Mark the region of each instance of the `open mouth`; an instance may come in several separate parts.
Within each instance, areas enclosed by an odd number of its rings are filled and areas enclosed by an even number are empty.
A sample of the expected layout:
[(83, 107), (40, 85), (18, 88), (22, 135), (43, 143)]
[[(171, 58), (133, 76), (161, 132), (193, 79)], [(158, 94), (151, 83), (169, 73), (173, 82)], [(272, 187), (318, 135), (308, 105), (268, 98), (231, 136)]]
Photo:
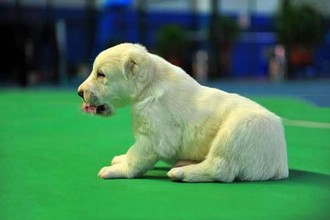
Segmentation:
[(100, 115), (105, 116), (110, 115), (111, 113), (109, 106), (105, 105), (107, 104), (99, 105), (94, 105), (88, 104), (85, 102), (83, 102), (82, 109), (83, 111), (87, 113)]

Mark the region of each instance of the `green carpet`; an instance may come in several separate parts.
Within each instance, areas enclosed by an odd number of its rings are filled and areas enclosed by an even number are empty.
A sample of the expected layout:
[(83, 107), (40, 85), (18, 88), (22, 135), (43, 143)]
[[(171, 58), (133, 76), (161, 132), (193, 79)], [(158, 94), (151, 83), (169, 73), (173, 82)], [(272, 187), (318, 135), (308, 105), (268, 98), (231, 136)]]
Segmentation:
[[(155, 169), (147, 173), (144, 178), (136, 179), (102, 180), (96, 177), (100, 168), (110, 163), (113, 156), (124, 153), (134, 141), (131, 131), (131, 121), (128, 108), (122, 109), (112, 118), (103, 118), (80, 113), (80, 100), (73, 91), (0, 90), (0, 220), (23, 219), (115, 219), (261, 219), (330, 219), (330, 129), (285, 126), (288, 146), (290, 173), (290, 179), (281, 181), (222, 183), (192, 184), (172, 182), (165, 176), (169, 167), (160, 162)], [(289, 119), (325, 122), (330, 123), (330, 108), (318, 108), (300, 99), (277, 97), (251, 97), (281, 116)]]

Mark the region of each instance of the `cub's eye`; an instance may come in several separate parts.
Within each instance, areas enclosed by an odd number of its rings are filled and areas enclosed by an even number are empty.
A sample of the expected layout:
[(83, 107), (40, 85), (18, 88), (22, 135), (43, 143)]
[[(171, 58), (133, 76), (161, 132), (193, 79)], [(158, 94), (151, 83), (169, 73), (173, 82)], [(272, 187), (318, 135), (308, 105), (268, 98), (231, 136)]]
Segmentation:
[(105, 76), (105, 74), (101, 72), (97, 72), (97, 77), (100, 78), (98, 77), (104, 78)]

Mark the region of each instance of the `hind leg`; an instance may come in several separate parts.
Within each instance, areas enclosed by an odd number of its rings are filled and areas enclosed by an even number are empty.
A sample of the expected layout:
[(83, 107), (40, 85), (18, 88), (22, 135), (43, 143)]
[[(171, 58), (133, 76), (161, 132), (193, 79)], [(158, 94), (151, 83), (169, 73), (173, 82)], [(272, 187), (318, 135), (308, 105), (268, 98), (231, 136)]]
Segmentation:
[(168, 174), (169, 177), (176, 180), (180, 180), (188, 182), (208, 182), (213, 181), (232, 182), (236, 177), (242, 180), (251, 181), (286, 178), (288, 175), (285, 140), (281, 123), (278, 118), (265, 114), (247, 114), (247, 111), (240, 114), (235, 114), (235, 117), (228, 119), (221, 127), (212, 143), (210, 150), (205, 160), (201, 163), (172, 169)]
[(200, 163), (198, 161), (190, 160), (181, 160), (183, 161), (179, 161), (174, 164), (174, 167), (181, 167), (193, 164), (195, 164)]
[(167, 174), (171, 179), (176, 180), (188, 182), (211, 182), (215, 181), (230, 182), (234, 181), (234, 180), (237, 175), (238, 171), (238, 167), (236, 163), (235, 155), (235, 151), (240, 140), (241, 139), (237, 137), (241, 135), (237, 131), (233, 129), (234, 124), (229, 121), (228, 126), (224, 125), (218, 132), (216, 136), (212, 142), (210, 150), (205, 160), (200, 163), (171, 169)]

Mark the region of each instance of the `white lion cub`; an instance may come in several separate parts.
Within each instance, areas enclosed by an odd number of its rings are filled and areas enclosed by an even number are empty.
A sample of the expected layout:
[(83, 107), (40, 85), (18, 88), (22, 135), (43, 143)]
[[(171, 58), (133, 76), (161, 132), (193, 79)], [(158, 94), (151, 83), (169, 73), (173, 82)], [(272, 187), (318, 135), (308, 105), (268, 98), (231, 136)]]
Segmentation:
[(114, 157), (111, 165), (100, 169), (99, 176), (103, 178), (133, 178), (141, 175), (154, 166), (157, 161), (161, 160), (178, 165), (170, 170), (167, 175), (174, 180), (189, 182), (207, 182), (214, 181), (231, 182), (235, 180), (250, 181), (273, 179), (282, 179), (288, 177), (288, 168), (286, 144), (283, 128), (280, 118), (260, 105), (244, 97), (200, 85), (180, 68), (171, 64), (157, 55), (149, 53), (143, 46), (136, 44), (124, 43), (108, 49), (100, 53), (95, 60), (91, 74), (78, 88), (78, 93), (83, 99), (83, 110), (89, 113), (107, 116), (113, 115), (116, 109), (131, 104), (135, 142), (126, 154)]

